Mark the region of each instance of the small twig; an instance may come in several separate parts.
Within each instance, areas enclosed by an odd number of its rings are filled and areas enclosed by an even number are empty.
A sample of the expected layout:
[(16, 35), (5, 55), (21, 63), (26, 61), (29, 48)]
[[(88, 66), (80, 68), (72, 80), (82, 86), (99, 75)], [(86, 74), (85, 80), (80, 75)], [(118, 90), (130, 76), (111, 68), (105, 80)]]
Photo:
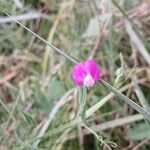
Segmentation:
[(0, 80), (0, 85), (4, 83), (5, 83), (10, 80), (16, 76), (17, 72), (12, 72), (6, 75), (6, 76), (1, 79)]
[(137, 54), (137, 50), (131, 40), (130, 39), (130, 43), (132, 51), (131, 60), (133, 60), (133, 65), (138, 66)]
[(123, 148), (122, 150), (130, 150), (132, 148), (134, 144), (133, 140), (129, 140), (129, 145)]
[(135, 146), (132, 150), (139, 150), (139, 149), (143, 144), (147, 143), (150, 139), (148, 138), (144, 140)]

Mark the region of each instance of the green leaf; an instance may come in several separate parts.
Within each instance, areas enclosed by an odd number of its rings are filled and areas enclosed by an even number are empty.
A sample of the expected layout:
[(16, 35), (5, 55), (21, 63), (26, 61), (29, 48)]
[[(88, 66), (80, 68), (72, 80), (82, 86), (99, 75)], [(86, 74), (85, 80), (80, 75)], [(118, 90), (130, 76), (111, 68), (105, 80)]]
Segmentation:
[(24, 117), (24, 119), (27, 123), (31, 124), (35, 124), (35, 120), (33, 118), (30, 114), (31, 113), (26, 112), (28, 111), (23, 110), (22, 113)]
[(38, 102), (38, 109), (39, 109), (44, 113), (47, 115), (49, 114), (52, 108), (53, 104), (52, 103), (48, 101), (43, 99), (43, 101)]
[(106, 13), (105, 15), (101, 15), (97, 16), (96, 17), (91, 19), (87, 28), (85, 32), (82, 36), (84, 37), (82, 38), (90, 37), (94, 37), (98, 35), (99, 35), (100, 28), (103, 22), (105, 22), (110, 16), (110, 15)]
[(128, 133), (127, 138), (135, 140), (142, 140), (146, 138), (150, 138), (150, 129), (146, 123), (141, 123), (132, 128), (130, 132)]
[(91, 19), (86, 31), (83, 35), (83, 37), (86, 37), (97, 36), (99, 32), (99, 16)]
[(123, 69), (121, 67), (117, 69), (116, 74), (117, 75), (113, 86), (114, 87), (118, 89), (123, 85), (124, 78), (123, 75)]
[(58, 100), (65, 92), (66, 91), (64, 85), (55, 77), (53, 77), (49, 83), (47, 89), (48, 97), (48, 101), (51, 100)]

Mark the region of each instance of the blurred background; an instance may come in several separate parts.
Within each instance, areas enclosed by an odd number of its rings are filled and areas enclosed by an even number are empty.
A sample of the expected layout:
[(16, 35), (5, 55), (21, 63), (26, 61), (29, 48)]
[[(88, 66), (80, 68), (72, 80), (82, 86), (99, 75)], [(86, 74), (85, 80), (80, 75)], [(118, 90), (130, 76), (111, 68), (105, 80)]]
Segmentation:
[[(78, 93), (79, 89), (74, 83), (71, 76), (73, 64), (55, 52), (40, 40), (24, 29), (16, 23), (3, 12), (3, 10), (27, 27), (66, 53), (72, 56), (78, 61), (83, 61), (90, 57), (94, 58), (101, 67), (102, 71), (102, 78), (118, 89), (121, 89), (124, 94), (129, 97), (148, 111), (150, 111), (150, 8), (150, 0), (65, 0), (0, 0), (0, 99), (0, 150), (42, 149), (63, 150), (91, 150), (108, 149), (103, 145), (99, 145), (101, 144), (92, 134), (82, 127), (77, 127), (69, 131), (67, 130), (42, 139), (34, 140), (36, 138), (67, 123), (74, 119), (79, 109), (78, 98)], [(95, 132), (101, 135), (105, 142), (114, 141), (118, 146), (112, 149), (125, 150), (150, 150), (150, 130), (148, 122), (138, 113), (117, 97), (109, 95), (110, 91), (103, 86), (96, 85), (88, 91), (87, 100), (87, 108), (89, 108), (101, 100), (107, 99), (103, 105), (86, 120), (88, 125)], [(46, 130), (42, 127), (47, 124)], [(115, 143), (111, 143), (113, 147)]]

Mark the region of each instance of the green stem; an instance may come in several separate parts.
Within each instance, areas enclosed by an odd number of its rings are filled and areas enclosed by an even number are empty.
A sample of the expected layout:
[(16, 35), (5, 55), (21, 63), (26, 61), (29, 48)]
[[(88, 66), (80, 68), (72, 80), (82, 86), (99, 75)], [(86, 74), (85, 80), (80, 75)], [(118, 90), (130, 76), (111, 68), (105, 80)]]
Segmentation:
[(7, 13), (4, 11), (2, 12), (4, 13), (8, 16), (13, 20), (19, 24), (21, 26), (32, 34), (46, 44), (55, 51), (63, 56), (67, 59), (71, 61), (72, 63), (76, 64), (77, 62), (75, 59), (70, 56), (59, 49), (44, 39), (34, 32), (29, 29), (21, 23), (15, 19), (15, 18), (11, 16)]
[(80, 125), (84, 127), (91, 132), (101, 143), (101, 144), (106, 146), (109, 150), (112, 150), (110, 146), (106, 143), (105, 142), (101, 137), (100, 139), (100, 136), (90, 128), (86, 125), (84, 123), (80, 123), (82, 124)]
[(79, 104), (80, 108), (79, 106), (79, 112), (77, 114), (76, 118), (77, 120), (79, 116), (83, 119), (85, 119), (85, 110), (86, 102), (86, 98), (87, 94), (86, 87), (83, 87), (82, 89), (82, 93), (80, 89), (79, 96)]

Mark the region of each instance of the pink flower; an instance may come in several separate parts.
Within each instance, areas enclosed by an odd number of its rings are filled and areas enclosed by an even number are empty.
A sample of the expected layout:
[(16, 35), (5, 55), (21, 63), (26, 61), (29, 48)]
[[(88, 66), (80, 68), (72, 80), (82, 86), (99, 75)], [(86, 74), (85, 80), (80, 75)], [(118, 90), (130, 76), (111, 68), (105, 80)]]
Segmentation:
[(72, 75), (74, 80), (76, 84), (81, 85), (83, 85), (89, 88), (93, 86), (95, 82), (99, 80), (101, 77), (101, 71), (99, 67), (95, 61), (91, 59), (89, 59), (84, 63), (79, 63), (75, 65), (73, 69), (73, 73)]

